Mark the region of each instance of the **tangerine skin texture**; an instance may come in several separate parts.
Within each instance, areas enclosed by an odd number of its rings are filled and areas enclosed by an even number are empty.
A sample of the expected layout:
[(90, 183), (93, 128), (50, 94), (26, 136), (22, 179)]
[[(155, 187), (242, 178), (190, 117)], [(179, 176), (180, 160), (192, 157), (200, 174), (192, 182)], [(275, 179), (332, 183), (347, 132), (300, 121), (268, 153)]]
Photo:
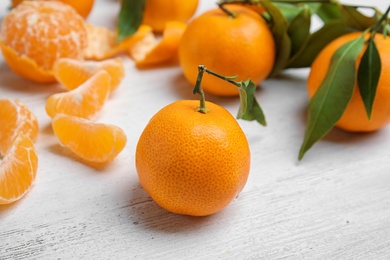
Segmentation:
[[(390, 38), (376, 33), (375, 38), (375, 42), (379, 52), (382, 67), (375, 100), (372, 111), (371, 120), (368, 119), (367, 115), (357, 82), (356, 81), (354, 93), (351, 100), (339, 121), (337, 122), (336, 126), (341, 129), (352, 132), (369, 132), (377, 130), (385, 126), (390, 123)], [(307, 83), (309, 98), (313, 96), (324, 79), (329, 68), (331, 59), (335, 51), (344, 44), (359, 37), (362, 32), (354, 32), (342, 36), (334, 40), (323, 49), (312, 64)], [(357, 70), (360, 62), (366, 48), (365, 47), (358, 57), (356, 63)]]
[(199, 0), (172, 0), (168, 1), (164, 0), (148, 0), (145, 7), (143, 19), (142, 23), (151, 26), (155, 32), (162, 32), (164, 29), (167, 22), (172, 21), (187, 22), (195, 13), (199, 3)]
[(137, 145), (136, 154), (136, 166), (140, 182), (149, 195), (163, 208), (173, 213), (196, 216), (205, 216), (218, 212), (227, 206), (238, 194), (243, 188), (246, 183), (250, 168), (250, 151), (246, 137), (236, 120), (227, 110), (215, 104), (206, 102), (209, 112), (205, 114), (195, 111), (200, 101), (190, 100), (175, 102), (165, 107), (153, 116), (144, 130)]
[[(179, 61), (185, 77), (194, 86), (198, 73), (197, 68), (200, 63), (209, 69), (225, 76), (238, 76), (237, 81), (250, 79), (257, 85), (267, 78), (273, 67), (275, 56), (275, 44), (272, 34), (265, 21), (254, 11), (242, 6), (229, 6), (226, 7), (237, 15), (233, 19), (219, 8), (213, 9), (204, 13), (193, 20), (188, 24), (187, 28), (182, 37), (179, 48)], [(239, 92), (238, 88), (223, 80), (209, 75), (205, 75), (202, 82), (202, 87), (204, 91), (215, 95), (224, 96), (237, 96)]]

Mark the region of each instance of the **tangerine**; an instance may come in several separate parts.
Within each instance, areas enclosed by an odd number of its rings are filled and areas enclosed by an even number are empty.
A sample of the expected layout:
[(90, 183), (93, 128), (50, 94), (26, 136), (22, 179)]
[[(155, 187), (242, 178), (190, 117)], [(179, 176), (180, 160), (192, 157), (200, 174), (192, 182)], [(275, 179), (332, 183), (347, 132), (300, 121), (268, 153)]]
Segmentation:
[[(377, 33), (374, 38), (381, 60), (382, 67), (375, 98), (372, 110), (371, 119), (368, 118), (364, 103), (360, 93), (359, 87), (356, 82), (354, 92), (351, 100), (339, 121), (336, 123), (336, 127), (347, 131), (356, 132), (368, 132), (377, 130), (387, 125), (390, 121), (390, 38)], [(312, 64), (307, 84), (309, 98), (313, 96), (324, 79), (328, 70), (333, 54), (344, 44), (359, 37), (362, 32), (354, 32), (342, 36), (336, 39), (329, 44), (321, 51)], [(356, 68), (358, 68), (365, 49), (365, 47), (358, 57), (356, 63)]]
[(38, 132), (38, 124), (35, 116), (24, 103), (18, 100), (0, 99), (0, 204), (7, 204), (12, 203), (18, 200), (26, 194), (33, 184), (37, 172), (38, 158), (33, 143), (37, 136)]
[(66, 57), (77, 59), (82, 59), (87, 45), (87, 35), (83, 19), (77, 14), (73, 8), (68, 5), (61, 2), (53, 1), (24, 1), (15, 8), (11, 10), (1, 23), (0, 43), (4, 58), (10, 68), (18, 74), (28, 79), (41, 83), (54, 82), (55, 80), (52, 74), (52, 67), (57, 58)]
[[(64, 3), (68, 4), (74, 8), (83, 18), (87, 18), (92, 9), (94, 4), (94, 0), (81, 0), (83, 1), (75, 0), (58, 0), (61, 1)], [(12, 7), (15, 7), (23, 1), (26, 1), (24, 0), (12, 0)], [(49, 1), (51, 0), (47, 0), (45, 1)], [(34, 0), (36, 1), (38, 0)], [(41, 1), (43, 0), (39, 0)]]
[(142, 23), (151, 26), (155, 32), (162, 32), (164, 29), (167, 22), (172, 21), (176, 21), (186, 23), (194, 14), (198, 6), (199, 0), (185, 0), (187, 1), (179, 0), (172, 0), (168, 1), (162, 0), (147, 0), (145, 8)]
[(141, 185), (161, 207), (173, 213), (197, 216), (210, 215), (223, 209), (234, 199), (243, 188), (247, 180), (250, 166), (250, 152), (246, 137), (236, 120), (227, 110), (211, 102), (205, 102), (209, 112), (202, 113), (197, 110), (200, 101), (190, 100), (181, 100), (173, 103), (163, 108), (153, 116), (140, 136), (136, 149), (136, 167)]
[[(236, 15), (233, 17), (219, 8), (209, 10), (193, 20), (188, 24), (187, 28), (182, 37), (179, 48), (179, 59), (184, 75), (191, 84), (195, 84), (197, 76), (197, 65), (203, 64), (211, 70), (219, 72), (224, 75), (238, 76), (238, 80), (245, 80), (249, 78), (257, 85), (261, 83), (269, 74), (273, 67), (275, 56), (275, 46), (272, 34), (266, 23), (258, 13), (244, 6), (236, 5), (228, 5), (227, 8)], [(226, 96), (234, 96), (238, 95), (238, 89), (230, 84), (220, 79), (213, 77), (205, 77), (203, 81), (203, 87), (204, 91), (217, 95)]]

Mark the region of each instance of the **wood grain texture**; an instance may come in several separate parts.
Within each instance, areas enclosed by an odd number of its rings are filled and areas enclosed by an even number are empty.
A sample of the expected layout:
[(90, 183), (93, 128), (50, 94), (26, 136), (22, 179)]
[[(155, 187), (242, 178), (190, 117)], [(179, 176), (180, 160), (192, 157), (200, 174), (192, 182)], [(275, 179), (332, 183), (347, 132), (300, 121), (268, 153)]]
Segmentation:
[[(0, 207), (0, 259), (216, 259), (390, 259), (390, 127), (371, 134), (352, 134), (334, 130), (310, 150), (302, 161), (296, 160), (304, 134), (307, 97), (305, 84), (308, 70), (288, 70), (278, 78), (266, 80), (256, 94), (267, 116), (268, 126), (264, 128), (255, 123), (239, 121), (248, 138), (252, 154), (251, 172), (246, 186), (240, 195), (224, 210), (212, 216), (199, 218), (171, 214), (157, 206), (140, 186), (135, 169), (134, 158), (136, 143), (149, 118), (162, 107), (178, 99), (194, 99), (190, 86), (183, 77), (179, 67), (175, 66), (151, 70), (137, 70), (130, 59), (125, 58), (126, 78), (110, 99), (96, 120), (117, 125), (125, 130), (128, 137), (128, 144), (120, 155), (105, 168), (95, 169), (81, 163), (57, 143), (50, 126), (50, 118), (45, 114), (44, 103), (49, 95), (63, 90), (58, 85), (42, 86), (23, 80), (9, 70), (1, 59), (0, 64), (0, 96), (19, 99), (26, 103), (39, 118), (40, 130), (36, 144), (40, 162), (36, 182), (27, 196), (13, 205)], [(114, 26), (115, 15), (118, 10), (116, 1), (98, 0), (90, 18), (96, 24)], [(208, 100), (221, 104), (234, 114), (238, 112), (238, 100), (207, 96)], [(202, 0), (198, 12), (214, 7), (213, 1)], [(7, 1), (1, 1), (1, 17), (6, 13)], [(375, 1), (383, 10), (386, 1)]]

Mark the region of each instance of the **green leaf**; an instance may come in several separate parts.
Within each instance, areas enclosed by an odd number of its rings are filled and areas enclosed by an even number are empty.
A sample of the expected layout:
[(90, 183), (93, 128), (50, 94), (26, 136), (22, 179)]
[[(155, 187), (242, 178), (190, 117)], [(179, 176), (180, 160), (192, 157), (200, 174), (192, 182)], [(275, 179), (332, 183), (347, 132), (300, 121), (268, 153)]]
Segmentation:
[(367, 48), (363, 55), (358, 71), (358, 83), (361, 96), (365, 105), (366, 110), (368, 118), (371, 119), (372, 108), (374, 103), (378, 83), (381, 71), (381, 61), (377, 47), (373, 38), (370, 38), (368, 42)]
[(364, 37), (362, 33), (360, 37), (341, 46), (333, 55), (329, 69), (324, 80), (310, 101), (308, 109), (308, 124), (305, 133), (304, 140), (299, 153), (299, 160), (301, 160), (306, 152), (319, 140), (323, 137), (333, 128), (344, 112), (353, 95), (356, 76), (356, 60), (364, 45)]
[(289, 23), (300, 13), (303, 8), (294, 4), (286, 3), (278, 3), (274, 2), (273, 4), (280, 10), (282, 14), (285, 18), (288, 23)]
[(299, 51), (304, 45), (310, 35), (311, 17), (311, 12), (308, 6), (304, 4), (304, 6), (300, 13), (297, 15), (295, 17), (291, 22), (288, 28), (288, 34), (291, 40), (291, 54), (293, 55)]
[(240, 82), (239, 95), (240, 93), (240, 107), (236, 118), (249, 121), (253, 121), (255, 120), (261, 124), (261, 125), (266, 126), (265, 116), (256, 98), (255, 93), (256, 85), (250, 80)]
[(310, 9), (312, 13), (318, 13), (319, 10), (322, 5), (322, 3), (309, 3), (311, 2), (305, 4), (310, 8)]
[(310, 36), (305, 45), (299, 52), (292, 56), (287, 67), (290, 68), (297, 68), (310, 67), (312, 63), (321, 50), (332, 41), (340, 36), (345, 34), (351, 32), (351, 29), (345, 26), (343, 22), (338, 20), (334, 20), (327, 23), (320, 29), (312, 34)]
[(134, 34), (142, 23), (143, 15), (145, 6), (147, 0), (122, 0), (121, 6), (118, 18), (117, 26), (118, 34), (117, 38), (117, 42), (120, 42), (126, 38)]
[(363, 31), (372, 26), (376, 23), (376, 17), (368, 17), (358, 11), (356, 7), (342, 5), (341, 10), (342, 18), (345, 24), (348, 26), (360, 31)]
[(333, 20), (337, 20), (342, 18), (340, 5), (331, 3), (322, 3), (319, 8), (318, 7), (316, 13), (324, 23), (327, 23)]
[(275, 62), (272, 71), (269, 76), (277, 75), (281, 70), (285, 68), (289, 59), (291, 52), (291, 41), (287, 33), (288, 24), (285, 18), (278, 7), (275, 6), (270, 0), (264, 0), (260, 2), (266, 9), (270, 17), (271, 21), (270, 28), (272, 32), (275, 41), (276, 53)]

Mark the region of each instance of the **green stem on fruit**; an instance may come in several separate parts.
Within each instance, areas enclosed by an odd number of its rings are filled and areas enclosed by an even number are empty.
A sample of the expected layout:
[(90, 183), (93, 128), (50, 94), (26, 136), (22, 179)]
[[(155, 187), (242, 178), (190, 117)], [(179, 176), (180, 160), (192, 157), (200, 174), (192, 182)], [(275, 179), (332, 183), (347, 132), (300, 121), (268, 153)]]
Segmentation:
[(237, 17), (236, 16), (236, 13), (233, 12), (228, 9), (224, 6), (224, 3), (219, 3), (217, 4), (219, 8), (223, 11), (229, 16), (233, 18)]
[(198, 75), (196, 81), (195, 86), (193, 90), (193, 94), (199, 94), (200, 96), (200, 105), (197, 109), (197, 111), (202, 113), (206, 113), (209, 111), (208, 110), (205, 103), (205, 97), (204, 92), (201, 86), (201, 84), (204, 72), (219, 78), (237, 86), (239, 88), (241, 88), (241, 84), (233, 80), (237, 78), (237, 76), (223, 76), (206, 68), (204, 65), (199, 65), (198, 68)]
[(205, 69), (203, 65), (199, 65), (198, 68), (198, 75), (196, 81), (195, 86), (193, 90), (193, 94), (199, 94), (200, 96), (200, 105), (197, 109), (197, 111), (204, 114), (208, 112), (208, 110), (205, 103), (205, 97), (204, 92), (201, 86), (201, 82), (203, 77), (204, 71)]
[(388, 16), (390, 12), (390, 4), (389, 6), (385, 12), (380, 18), (377, 22), (373, 27), (371, 31), (374, 35), (382, 26), (383, 28), (383, 35), (387, 36), (388, 25), (389, 21), (388, 20)]
[(198, 65), (198, 74), (194, 89), (193, 90), (193, 94), (200, 94), (200, 105), (197, 109), (197, 111), (204, 114), (208, 112), (205, 103), (205, 98), (203, 90), (201, 86), (201, 82), (203, 77), (204, 72), (235, 85), (239, 90), (240, 102), (240, 106), (237, 118), (242, 119), (249, 121), (255, 120), (265, 127), (266, 124), (265, 117), (263, 112), (255, 96), (256, 85), (249, 79), (245, 81), (238, 82), (234, 80), (237, 79), (237, 76), (223, 76), (204, 67), (204, 65)]

